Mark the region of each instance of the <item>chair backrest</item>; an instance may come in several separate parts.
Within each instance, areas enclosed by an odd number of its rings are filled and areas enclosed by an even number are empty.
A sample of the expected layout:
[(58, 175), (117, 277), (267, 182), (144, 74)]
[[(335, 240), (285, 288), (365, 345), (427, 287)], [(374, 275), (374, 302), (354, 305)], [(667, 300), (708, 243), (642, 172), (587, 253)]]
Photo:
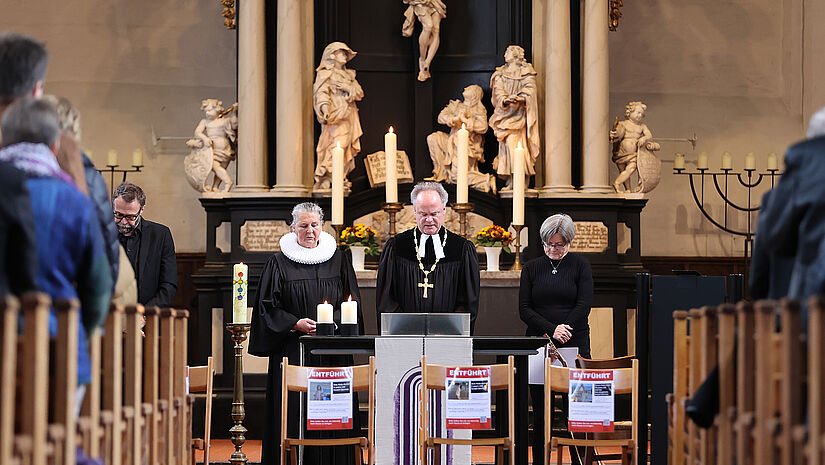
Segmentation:
[[(825, 387), (825, 301), (821, 295), (809, 298), (808, 309), (809, 314), (808, 325), (808, 380), (807, 409), (808, 437), (812, 443), (817, 444), (825, 431), (825, 398), (821, 395)], [(821, 447), (808, 447), (808, 463), (814, 465), (822, 464), (824, 452)]]
[(188, 367), (189, 393), (198, 393), (202, 392), (206, 394), (205, 403), (204, 428), (204, 465), (209, 465), (211, 430), (212, 399), (213, 389), (213, 382), (215, 371), (213, 357), (207, 357), (207, 364), (203, 366)]
[(19, 302), (14, 296), (3, 296), (0, 300), (0, 463), (10, 463), (11, 459), (14, 434), (14, 421), (17, 357), (17, 330), (19, 306)]
[(56, 300), (54, 306), (57, 311), (58, 327), (54, 366), (55, 377), (54, 381), (55, 387), (54, 391), (55, 397), (51, 401), (55, 422), (63, 428), (65, 436), (63, 442), (59, 445), (64, 451), (58, 451), (66, 465), (74, 465), (75, 461), (76, 437), (76, 421), (75, 410), (77, 385), (79, 321), (79, 311), (80, 303), (78, 299)]
[(599, 369), (632, 368), (632, 362), (635, 357), (630, 355), (612, 358), (596, 359), (583, 358), (579, 353), (575, 363), (578, 368), (587, 369)]
[(21, 419), (21, 434), (30, 438), (33, 445), (31, 460), (32, 465), (44, 465), (46, 461), (46, 447), (48, 415), (49, 353), (49, 312), (51, 301), (47, 295), (39, 293), (23, 294), (21, 305), (25, 319), (24, 327), (23, 364), (22, 395), (19, 412), (25, 412)]
[(737, 304), (736, 313), (737, 338), (736, 389), (737, 426), (736, 443), (736, 451), (737, 463), (751, 463), (753, 455), (753, 437), (748, 426), (748, 418), (753, 416), (755, 411), (755, 388), (754, 384), (755, 368), (755, 317), (753, 305), (749, 302), (742, 301)]

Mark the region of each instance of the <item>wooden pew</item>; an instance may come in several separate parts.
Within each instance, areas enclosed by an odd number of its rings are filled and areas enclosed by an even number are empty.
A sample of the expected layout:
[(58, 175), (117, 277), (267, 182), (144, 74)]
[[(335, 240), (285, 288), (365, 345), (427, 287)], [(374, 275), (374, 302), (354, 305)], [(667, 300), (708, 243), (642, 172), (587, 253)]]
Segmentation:
[(51, 302), (47, 295), (40, 293), (23, 294), (21, 304), (25, 320), (24, 325), (22, 359), (21, 402), (18, 410), (20, 429), (20, 435), (14, 439), (18, 448), (18, 457), (22, 463), (29, 463), (33, 465), (46, 465), (47, 453), (48, 400), (49, 366), (49, 314)]
[(736, 463), (747, 464), (753, 463), (754, 457), (753, 437), (755, 413), (755, 363), (756, 357), (755, 350), (755, 317), (753, 305), (749, 302), (738, 302), (736, 309), (737, 341), (736, 396), (737, 413), (734, 427), (736, 436)]
[(736, 412), (735, 402), (736, 390), (735, 355), (736, 335), (735, 331), (736, 307), (731, 304), (724, 304), (719, 306), (717, 313), (718, 329), (718, 353), (717, 364), (719, 372), (719, 408), (717, 444), (717, 459), (720, 464), (735, 463), (733, 424)]
[(86, 456), (92, 458), (101, 458), (101, 443), (102, 439), (101, 418), (101, 351), (102, 337), (100, 328), (95, 328), (88, 336), (88, 347), (90, 355), (91, 369), (91, 381), (87, 386), (81, 409), (80, 417), (78, 419), (78, 440)]
[(14, 435), (14, 420), (17, 360), (17, 330), (19, 310), (19, 301), (13, 296), (4, 296), (0, 302), (0, 464), (12, 463), (12, 450)]
[(64, 436), (62, 444), (58, 444), (62, 450), (55, 450), (56, 455), (60, 458), (56, 462), (68, 465), (75, 465), (76, 433), (77, 426), (75, 409), (78, 380), (77, 374), (78, 366), (78, 349), (80, 316), (79, 312), (80, 302), (76, 299), (69, 300), (57, 300), (54, 305), (57, 312), (58, 328), (54, 363), (55, 368), (54, 391), (55, 396), (53, 400), (55, 423), (61, 427)]
[(174, 321), (175, 311), (171, 309), (162, 309), (160, 316), (159, 386), (159, 406), (162, 418), (161, 434), (159, 436), (159, 442), (163, 445), (159, 457), (159, 463), (175, 464), (175, 416), (176, 412), (175, 405), (174, 374), (175, 363), (174, 342)]
[(189, 456), (191, 452), (191, 423), (189, 415), (191, 408), (188, 400), (188, 394), (186, 386), (186, 369), (188, 362), (188, 342), (187, 337), (189, 312), (185, 310), (175, 310), (174, 317), (174, 351), (175, 355), (174, 362), (174, 392), (177, 415), (175, 441), (176, 464), (190, 464)]
[(670, 426), (670, 443), (671, 447), (669, 456), (671, 465), (685, 465), (685, 401), (687, 397), (689, 369), (688, 358), (689, 345), (687, 311), (673, 311), (674, 325), (674, 359), (673, 370), (674, 374), (673, 391), (669, 401), (670, 407), (669, 413), (671, 417)]
[(804, 341), (801, 329), (800, 307), (798, 302), (783, 299), (781, 304), (782, 318), (782, 328), (781, 332), (782, 344), (782, 377), (780, 418), (782, 423), (781, 434), (781, 455), (782, 465), (803, 465), (796, 461), (797, 457), (797, 446), (793, 433), (796, 427), (802, 425), (804, 418), (802, 410), (803, 406), (805, 358)]
[(778, 361), (781, 350), (777, 350), (781, 342), (775, 330), (775, 317), (776, 303), (772, 301), (758, 301), (755, 305), (756, 350), (755, 375), (755, 420), (754, 427), (755, 457), (754, 464), (759, 465), (774, 465), (780, 463), (777, 451), (777, 438), (780, 424), (778, 420), (778, 404), (777, 397), (778, 393), (776, 373), (780, 373)]
[(816, 296), (809, 299), (808, 306), (808, 376), (807, 429), (806, 434), (799, 434), (807, 440), (806, 455), (808, 465), (825, 465), (825, 454), (821, 439), (825, 433), (825, 400), (822, 396), (823, 389), (825, 389), (825, 296)]
[(131, 421), (127, 425), (126, 454), (127, 464), (141, 465), (142, 461), (142, 433), (144, 429), (143, 408), (143, 385), (142, 374), (143, 338), (141, 330), (144, 311), (143, 306), (139, 304), (125, 306), (126, 318), (124, 356), (125, 383), (124, 388), (124, 410), (128, 409), (131, 413)]
[(103, 400), (101, 415), (102, 425), (104, 430), (103, 441), (104, 462), (108, 465), (121, 465), (123, 457), (122, 436), (124, 431), (123, 418), (123, 323), (124, 307), (112, 304), (110, 308), (110, 313), (106, 320), (102, 346), (103, 350), (102, 395)]

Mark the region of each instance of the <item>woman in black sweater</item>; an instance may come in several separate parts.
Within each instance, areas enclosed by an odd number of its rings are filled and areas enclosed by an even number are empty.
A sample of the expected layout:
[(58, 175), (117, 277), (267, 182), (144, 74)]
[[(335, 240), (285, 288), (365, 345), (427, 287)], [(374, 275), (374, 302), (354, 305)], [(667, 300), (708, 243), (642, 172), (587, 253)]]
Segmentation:
[[(577, 254), (569, 253), (570, 244), (575, 236), (576, 230), (572, 218), (565, 214), (555, 214), (544, 221), (540, 229), (545, 255), (530, 261), (524, 265), (521, 275), (519, 299), (519, 311), (521, 319), (527, 324), (526, 336), (549, 335), (557, 347), (577, 347), (580, 355), (590, 358), (590, 343), (588, 319), (593, 295), (593, 284), (591, 268), (588, 260)], [(545, 403), (543, 385), (531, 385), (530, 390), (534, 416), (533, 465), (542, 464), (544, 455), (544, 421)], [(571, 451), (574, 464), (578, 462), (575, 452)]]

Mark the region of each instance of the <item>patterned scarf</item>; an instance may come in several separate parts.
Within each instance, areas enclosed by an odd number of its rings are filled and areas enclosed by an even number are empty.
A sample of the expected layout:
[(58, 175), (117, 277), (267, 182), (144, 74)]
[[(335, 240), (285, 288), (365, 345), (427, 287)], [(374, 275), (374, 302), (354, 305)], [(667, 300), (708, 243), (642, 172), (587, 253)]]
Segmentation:
[(76, 185), (73, 179), (65, 172), (60, 167), (55, 156), (46, 144), (39, 144), (26, 142), (22, 142), (5, 147), (0, 152), (0, 161), (10, 162), (16, 168), (24, 172), (30, 177), (56, 177), (73, 185)]

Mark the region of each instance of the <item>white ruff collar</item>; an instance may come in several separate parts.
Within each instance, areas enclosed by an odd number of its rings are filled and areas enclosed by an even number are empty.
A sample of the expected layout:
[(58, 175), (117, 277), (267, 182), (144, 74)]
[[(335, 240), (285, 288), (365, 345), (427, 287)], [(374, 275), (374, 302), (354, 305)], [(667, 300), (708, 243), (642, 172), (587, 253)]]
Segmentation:
[(296, 234), (292, 232), (286, 234), (281, 238), (279, 242), (281, 250), (287, 258), (295, 262), (303, 264), (317, 264), (325, 262), (331, 258), (337, 249), (335, 238), (328, 233), (321, 231), (318, 245), (314, 248), (306, 248), (298, 244)]

